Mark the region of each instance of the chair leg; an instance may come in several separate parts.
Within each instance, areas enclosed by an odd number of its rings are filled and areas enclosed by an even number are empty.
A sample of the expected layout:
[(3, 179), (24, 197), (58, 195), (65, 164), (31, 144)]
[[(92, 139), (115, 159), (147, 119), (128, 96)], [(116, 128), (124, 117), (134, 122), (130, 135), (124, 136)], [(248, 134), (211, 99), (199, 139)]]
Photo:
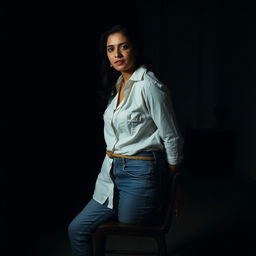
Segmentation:
[(103, 234), (99, 232), (95, 236), (95, 242), (94, 255), (97, 256), (104, 256), (105, 254), (106, 238), (105, 234)]
[(159, 255), (162, 256), (167, 256), (167, 247), (166, 243), (165, 236), (161, 236), (156, 238), (158, 249)]

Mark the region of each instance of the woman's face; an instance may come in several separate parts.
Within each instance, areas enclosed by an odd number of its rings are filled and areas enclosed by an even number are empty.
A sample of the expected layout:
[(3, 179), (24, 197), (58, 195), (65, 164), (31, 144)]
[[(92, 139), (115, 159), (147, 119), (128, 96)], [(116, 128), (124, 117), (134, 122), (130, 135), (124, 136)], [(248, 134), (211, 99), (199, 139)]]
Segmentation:
[(117, 32), (108, 36), (107, 43), (107, 55), (111, 65), (118, 71), (126, 73), (131, 73), (134, 71), (135, 67), (136, 60), (135, 55), (135, 50), (134, 48), (127, 38), (121, 32)]

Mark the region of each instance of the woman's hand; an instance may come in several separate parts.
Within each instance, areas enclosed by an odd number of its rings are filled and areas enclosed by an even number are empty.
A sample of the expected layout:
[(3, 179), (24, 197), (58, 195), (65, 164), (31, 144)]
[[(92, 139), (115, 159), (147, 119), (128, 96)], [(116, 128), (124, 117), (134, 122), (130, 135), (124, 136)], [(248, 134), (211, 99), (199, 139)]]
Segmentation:
[[(184, 202), (182, 201), (184, 200), (182, 191), (179, 185), (178, 184), (176, 192), (175, 209), (175, 216), (179, 216), (181, 213), (181, 209), (183, 205)], [(171, 179), (173, 177), (174, 173), (178, 172), (180, 170), (180, 166), (178, 165), (170, 165), (169, 163), (169, 178)]]
[(176, 172), (178, 168), (178, 165), (173, 165), (169, 164), (169, 169), (172, 174)]

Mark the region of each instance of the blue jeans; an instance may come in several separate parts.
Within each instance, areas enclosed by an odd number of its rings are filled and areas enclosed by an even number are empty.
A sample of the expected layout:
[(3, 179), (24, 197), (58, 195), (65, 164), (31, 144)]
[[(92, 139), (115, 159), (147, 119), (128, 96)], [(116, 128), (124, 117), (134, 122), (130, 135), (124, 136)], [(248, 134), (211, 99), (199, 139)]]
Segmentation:
[(79, 214), (73, 219), (68, 228), (69, 238), (73, 256), (93, 256), (92, 239), (92, 235), (98, 225), (115, 216), (117, 216), (119, 222), (135, 224), (145, 224), (149, 223), (161, 205), (163, 200), (163, 189), (163, 173), (166, 169), (166, 160), (163, 153), (159, 151), (155, 152), (142, 152), (136, 155), (143, 156), (154, 155), (154, 160), (139, 160), (120, 158), (114, 158), (111, 172), (111, 176), (115, 184), (114, 199), (114, 205), (113, 209), (107, 208), (107, 200), (103, 205), (92, 199), (89, 202)]

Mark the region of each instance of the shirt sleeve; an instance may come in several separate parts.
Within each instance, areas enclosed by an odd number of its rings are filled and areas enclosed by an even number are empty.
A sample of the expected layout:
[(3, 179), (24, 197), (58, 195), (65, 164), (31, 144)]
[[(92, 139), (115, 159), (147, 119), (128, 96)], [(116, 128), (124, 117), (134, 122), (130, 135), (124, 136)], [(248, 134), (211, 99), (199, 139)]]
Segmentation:
[(178, 129), (176, 120), (172, 105), (170, 94), (168, 88), (164, 85), (156, 81), (151, 81), (145, 88), (145, 102), (148, 110), (158, 130), (160, 138), (162, 139), (166, 153), (168, 163), (173, 165), (177, 164), (182, 161), (183, 155), (183, 139)]

